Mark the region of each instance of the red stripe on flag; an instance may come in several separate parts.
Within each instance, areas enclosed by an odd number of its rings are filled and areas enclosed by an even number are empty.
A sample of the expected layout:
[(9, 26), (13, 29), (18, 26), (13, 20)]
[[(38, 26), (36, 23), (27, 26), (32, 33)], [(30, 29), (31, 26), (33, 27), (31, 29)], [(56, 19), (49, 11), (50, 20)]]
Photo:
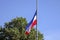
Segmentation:
[(26, 31), (25, 34), (28, 35), (30, 33)]
[(33, 26), (37, 24), (37, 20), (34, 20), (31, 26), (31, 28), (35, 27)]

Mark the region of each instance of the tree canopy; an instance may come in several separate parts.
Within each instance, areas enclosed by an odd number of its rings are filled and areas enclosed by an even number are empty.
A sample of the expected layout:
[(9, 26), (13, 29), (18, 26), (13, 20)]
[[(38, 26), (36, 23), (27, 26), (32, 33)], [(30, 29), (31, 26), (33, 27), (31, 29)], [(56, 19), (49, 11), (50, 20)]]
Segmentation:
[[(33, 28), (28, 36), (27, 34), (26, 36), (25, 32), (25, 28), (28, 23), (27, 24), (26, 18), (20, 17), (18, 17), (13, 19), (9, 22), (6, 22), (4, 26), (4, 28), (1, 28), (0, 26), (0, 40), (35, 40), (36, 38), (36, 30)], [(42, 35), (39, 31), (38, 34), (38, 40), (42, 40), (43, 38), (43, 33)]]

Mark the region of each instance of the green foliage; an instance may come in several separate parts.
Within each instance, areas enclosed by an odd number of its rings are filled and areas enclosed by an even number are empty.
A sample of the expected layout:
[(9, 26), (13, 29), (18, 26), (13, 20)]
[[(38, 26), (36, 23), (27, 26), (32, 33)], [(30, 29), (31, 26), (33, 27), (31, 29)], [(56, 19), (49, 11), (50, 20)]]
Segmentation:
[[(35, 40), (36, 38), (36, 30), (33, 28), (28, 36), (27, 34), (26, 36), (25, 32), (25, 28), (28, 23), (27, 23), (26, 19), (21, 17), (19, 19), (18, 17), (13, 19), (9, 22), (6, 22), (4, 26), (6, 28), (0, 28), (0, 40)], [(38, 40), (42, 40), (43, 39), (43, 35), (39, 32), (38, 33)]]

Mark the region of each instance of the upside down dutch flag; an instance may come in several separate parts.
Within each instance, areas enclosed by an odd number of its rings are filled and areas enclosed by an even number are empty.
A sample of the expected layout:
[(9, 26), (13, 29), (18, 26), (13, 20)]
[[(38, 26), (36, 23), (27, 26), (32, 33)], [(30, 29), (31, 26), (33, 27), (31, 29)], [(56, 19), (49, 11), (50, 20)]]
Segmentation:
[(25, 34), (28, 35), (33, 27), (37, 24), (37, 11), (36, 11), (31, 21), (27, 24)]

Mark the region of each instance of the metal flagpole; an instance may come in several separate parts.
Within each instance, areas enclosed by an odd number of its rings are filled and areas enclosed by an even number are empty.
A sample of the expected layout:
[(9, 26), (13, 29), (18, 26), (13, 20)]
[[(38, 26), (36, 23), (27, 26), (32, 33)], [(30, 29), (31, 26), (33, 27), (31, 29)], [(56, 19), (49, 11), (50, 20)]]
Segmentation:
[[(36, 25), (36, 40), (38, 40), (38, 33), (37, 28), (38, 30), (37, 25), (36, 23)], [(36, 0), (36, 13), (38, 13), (38, 0)], [(37, 18), (37, 17), (36, 16), (36, 18)]]

